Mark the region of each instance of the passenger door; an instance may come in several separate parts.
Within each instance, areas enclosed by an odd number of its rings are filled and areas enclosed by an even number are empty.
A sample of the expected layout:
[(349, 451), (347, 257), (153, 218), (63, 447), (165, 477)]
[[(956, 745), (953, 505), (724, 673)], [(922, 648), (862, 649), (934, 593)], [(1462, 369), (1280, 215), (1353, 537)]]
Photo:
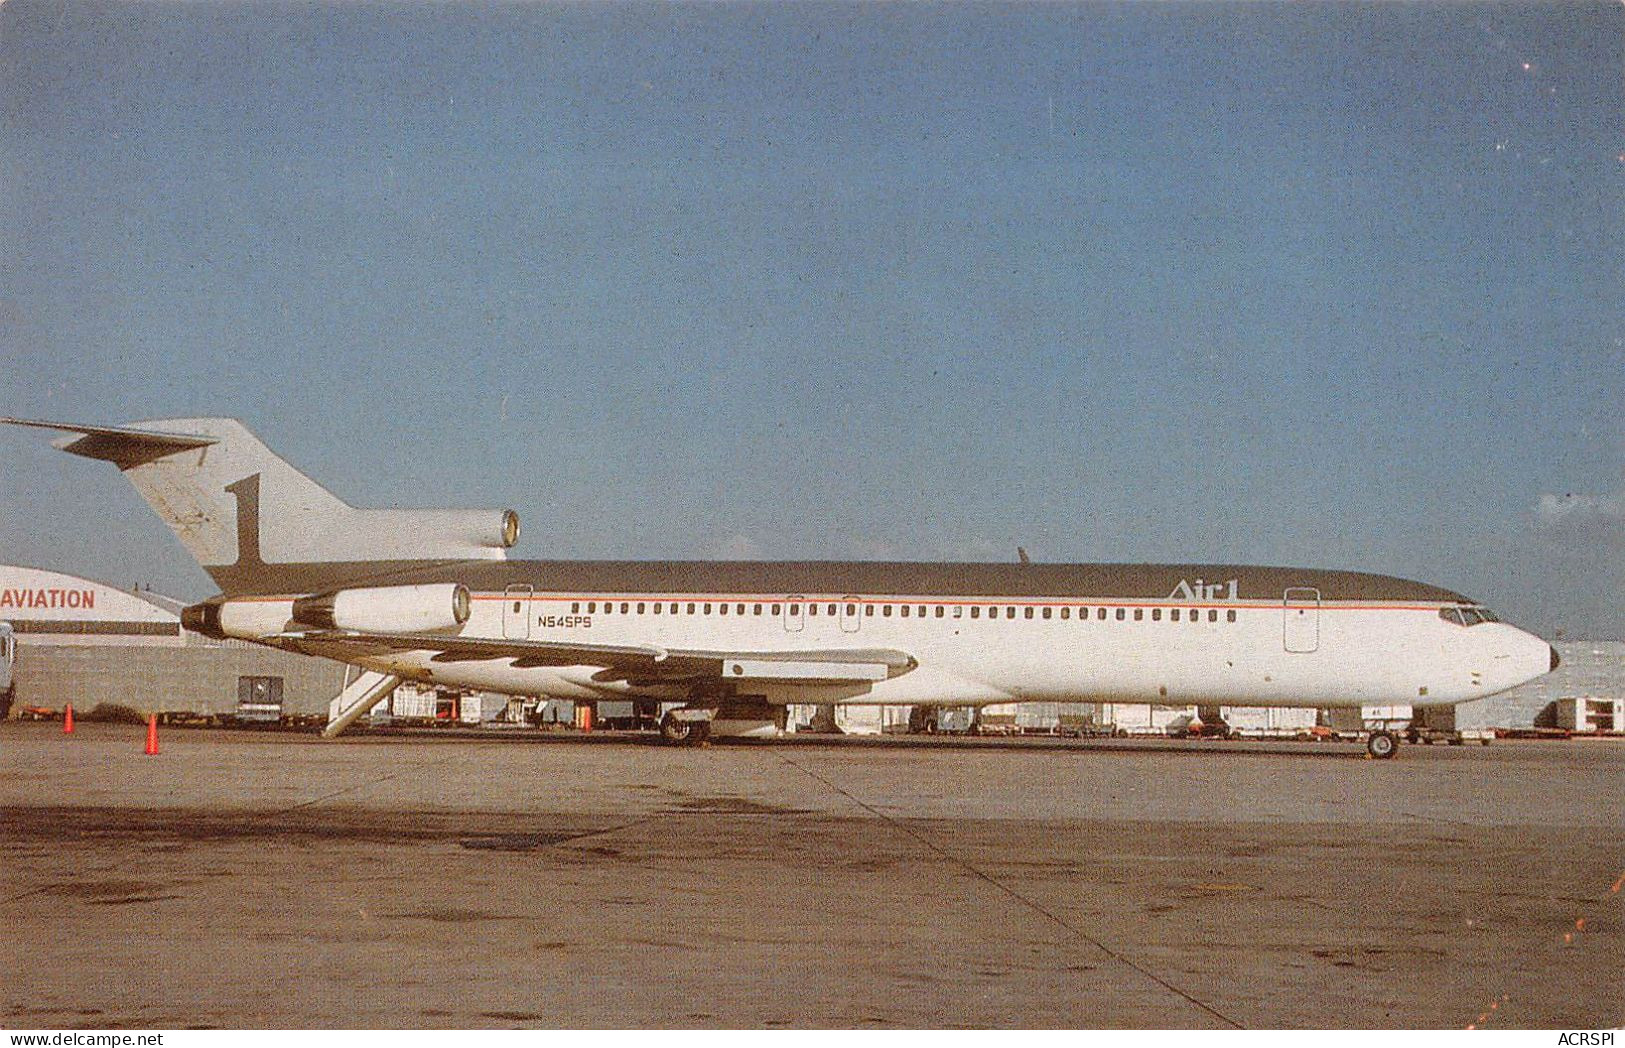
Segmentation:
[(1320, 603), (1320, 590), (1308, 587), (1286, 588), (1283, 597), (1283, 638), (1285, 650), (1290, 653), (1310, 653), (1318, 650)]
[(804, 597), (797, 595), (792, 595), (787, 598), (787, 602), (784, 607), (783, 618), (784, 629), (788, 632), (801, 632), (804, 627)]

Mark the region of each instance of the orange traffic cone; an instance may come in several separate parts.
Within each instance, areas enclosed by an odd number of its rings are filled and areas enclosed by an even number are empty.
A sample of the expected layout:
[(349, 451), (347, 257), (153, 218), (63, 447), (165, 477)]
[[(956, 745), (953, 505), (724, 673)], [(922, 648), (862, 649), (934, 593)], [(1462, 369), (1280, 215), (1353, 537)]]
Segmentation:
[(73, 708), (70, 702), (65, 709), (63, 725), (63, 734), (71, 734), (75, 731)]
[(145, 750), (145, 755), (157, 755), (159, 751), (156, 713), (151, 713), (148, 720)]

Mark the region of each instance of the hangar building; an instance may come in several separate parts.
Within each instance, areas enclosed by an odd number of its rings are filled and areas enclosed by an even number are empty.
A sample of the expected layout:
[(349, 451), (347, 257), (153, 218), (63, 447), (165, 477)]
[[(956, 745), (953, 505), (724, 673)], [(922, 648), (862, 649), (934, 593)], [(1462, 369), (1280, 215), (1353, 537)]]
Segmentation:
[(344, 664), (292, 654), (239, 641), (216, 641), (183, 629), (178, 616), (184, 603), (146, 591), (135, 592), (61, 573), (27, 567), (0, 565), (0, 621), (11, 624), (17, 641), (11, 717), (30, 707), (58, 711), (70, 703), (83, 715), (100, 705), (123, 706), (142, 712), (180, 712), (270, 720), (279, 716), (326, 715), (328, 704), (344, 685)]

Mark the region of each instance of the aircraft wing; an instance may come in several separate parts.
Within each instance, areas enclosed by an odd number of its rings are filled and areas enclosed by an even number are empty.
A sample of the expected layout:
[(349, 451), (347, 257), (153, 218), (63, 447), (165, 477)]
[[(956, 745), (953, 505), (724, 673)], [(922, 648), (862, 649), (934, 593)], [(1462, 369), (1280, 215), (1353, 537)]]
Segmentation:
[(435, 634), (401, 634), (330, 630), (286, 633), (270, 639), (306, 654), (360, 656), (392, 652), (429, 651), (433, 663), (445, 663), (510, 659), (516, 668), (587, 665), (601, 667), (594, 680), (645, 685), (711, 680), (728, 680), (811, 686), (831, 684), (874, 683), (907, 673), (919, 665), (913, 657), (895, 649), (837, 649), (790, 651), (721, 651), (512, 639), (465, 637)]

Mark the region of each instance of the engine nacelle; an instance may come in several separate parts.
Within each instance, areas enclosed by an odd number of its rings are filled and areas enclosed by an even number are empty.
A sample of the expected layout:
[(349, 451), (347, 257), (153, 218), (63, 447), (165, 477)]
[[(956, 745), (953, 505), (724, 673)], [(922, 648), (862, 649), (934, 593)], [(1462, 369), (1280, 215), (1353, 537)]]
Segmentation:
[(366, 551), (363, 559), (498, 559), (518, 541), (519, 519), (514, 510), (472, 510), (357, 509), (347, 519), (348, 534)]
[(459, 583), (345, 589), (320, 596), (302, 598), (292, 603), (292, 619), (299, 627), (333, 629), (375, 633), (413, 633), (453, 629), (467, 622), (471, 611), (471, 599), (468, 589)]

